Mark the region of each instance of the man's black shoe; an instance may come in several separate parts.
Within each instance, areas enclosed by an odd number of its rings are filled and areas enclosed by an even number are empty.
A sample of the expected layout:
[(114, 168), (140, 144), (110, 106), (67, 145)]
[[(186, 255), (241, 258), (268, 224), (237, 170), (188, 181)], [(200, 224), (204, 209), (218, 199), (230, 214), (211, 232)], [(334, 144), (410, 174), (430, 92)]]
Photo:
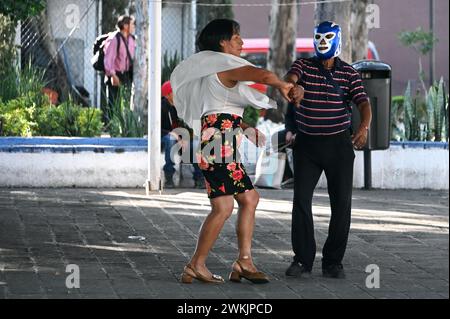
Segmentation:
[(306, 277), (306, 278), (310, 277), (311, 273), (311, 269), (308, 269), (304, 266), (296, 262), (292, 262), (288, 269), (286, 270), (285, 274), (286, 276), (295, 277)]
[(337, 278), (341, 279), (345, 278), (345, 273), (342, 264), (332, 264), (334, 265), (322, 266), (322, 273), (324, 277), (333, 278)]

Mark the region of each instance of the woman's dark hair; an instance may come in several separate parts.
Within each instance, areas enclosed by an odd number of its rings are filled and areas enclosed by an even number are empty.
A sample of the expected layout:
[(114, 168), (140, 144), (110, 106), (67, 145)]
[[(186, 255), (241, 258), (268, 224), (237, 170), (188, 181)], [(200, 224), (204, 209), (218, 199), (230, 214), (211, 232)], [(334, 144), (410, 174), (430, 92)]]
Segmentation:
[(232, 36), (240, 32), (240, 27), (239, 23), (233, 20), (227, 19), (215, 19), (210, 22), (204, 27), (199, 36), (197, 40), (197, 45), (199, 50), (202, 51), (209, 50), (213, 51), (222, 52), (222, 48), (220, 42), (224, 40), (231, 40)]
[(130, 16), (123, 15), (119, 17), (117, 23), (117, 28), (119, 28), (119, 30), (123, 30), (124, 26), (128, 24), (131, 24), (132, 21), (134, 21), (134, 17)]

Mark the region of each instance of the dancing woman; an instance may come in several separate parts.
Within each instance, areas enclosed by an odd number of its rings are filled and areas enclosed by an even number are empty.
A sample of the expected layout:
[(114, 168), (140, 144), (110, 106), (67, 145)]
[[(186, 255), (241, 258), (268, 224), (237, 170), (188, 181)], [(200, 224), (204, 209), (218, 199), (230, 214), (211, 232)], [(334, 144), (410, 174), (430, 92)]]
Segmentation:
[[(239, 205), (236, 229), (239, 252), (237, 260), (233, 263), (229, 279), (239, 283), (242, 277), (254, 283), (264, 283), (269, 282), (268, 276), (257, 269), (252, 260), (251, 247), (255, 218), (255, 211), (259, 200), (259, 196), (239, 159), (237, 150), (239, 143), (244, 133), (257, 147), (265, 144), (265, 135), (243, 122), (242, 117), (245, 107), (250, 105), (256, 108), (274, 108), (277, 104), (266, 96), (251, 88), (244, 81), (258, 82), (277, 88), (285, 99), (289, 101), (297, 99), (299, 93), (296, 85), (279, 79), (274, 73), (256, 67), (240, 57), (243, 45), (239, 24), (233, 20), (218, 19), (210, 22), (201, 32), (197, 43), (200, 51), (181, 63), (173, 72), (171, 78), (175, 101), (180, 117), (193, 128), (195, 133), (201, 137), (201, 149), (197, 155), (199, 163), (206, 181), (206, 186), (212, 209), (202, 224), (195, 251), (190, 261), (185, 267), (181, 277), (182, 283), (190, 283), (195, 279), (203, 282), (214, 283), (224, 283), (223, 277), (211, 273), (205, 265), (208, 254), (212, 248), (225, 222), (233, 212), (235, 199)], [(198, 126), (195, 121), (201, 121)]]

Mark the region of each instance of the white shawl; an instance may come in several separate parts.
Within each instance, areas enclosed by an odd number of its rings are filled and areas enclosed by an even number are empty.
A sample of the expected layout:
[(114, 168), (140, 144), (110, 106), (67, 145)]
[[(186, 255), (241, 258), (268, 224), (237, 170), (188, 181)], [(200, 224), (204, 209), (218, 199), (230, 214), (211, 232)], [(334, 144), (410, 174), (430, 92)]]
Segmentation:
[[(218, 73), (246, 66), (255, 66), (242, 58), (229, 54), (212, 51), (203, 51), (193, 55), (179, 64), (172, 73), (170, 79), (174, 97), (174, 103), (179, 117), (185, 121), (194, 131), (195, 135), (200, 136), (200, 121), (203, 111), (203, 103), (201, 87), (202, 79), (212, 74)], [(269, 109), (277, 107), (276, 102), (258, 91), (248, 86), (252, 82), (238, 82), (239, 93), (248, 104), (258, 109)]]

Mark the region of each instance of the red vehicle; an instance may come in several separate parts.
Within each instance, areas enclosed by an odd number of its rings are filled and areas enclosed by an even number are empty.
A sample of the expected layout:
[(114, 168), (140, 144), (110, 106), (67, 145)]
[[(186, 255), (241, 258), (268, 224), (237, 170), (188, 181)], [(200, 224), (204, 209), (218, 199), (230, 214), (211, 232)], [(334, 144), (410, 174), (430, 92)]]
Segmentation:
[[(257, 66), (261, 67), (266, 68), (267, 64), (267, 56), (269, 49), (269, 38), (262, 38), (258, 39), (252, 38), (254, 39), (243, 39), (244, 43), (242, 54), (242, 57), (246, 59)], [(296, 46), (297, 58), (310, 57), (314, 55), (314, 49), (313, 38), (297, 38), (296, 42)], [(374, 44), (369, 40), (368, 46), (367, 59), (379, 60), (379, 56)]]

